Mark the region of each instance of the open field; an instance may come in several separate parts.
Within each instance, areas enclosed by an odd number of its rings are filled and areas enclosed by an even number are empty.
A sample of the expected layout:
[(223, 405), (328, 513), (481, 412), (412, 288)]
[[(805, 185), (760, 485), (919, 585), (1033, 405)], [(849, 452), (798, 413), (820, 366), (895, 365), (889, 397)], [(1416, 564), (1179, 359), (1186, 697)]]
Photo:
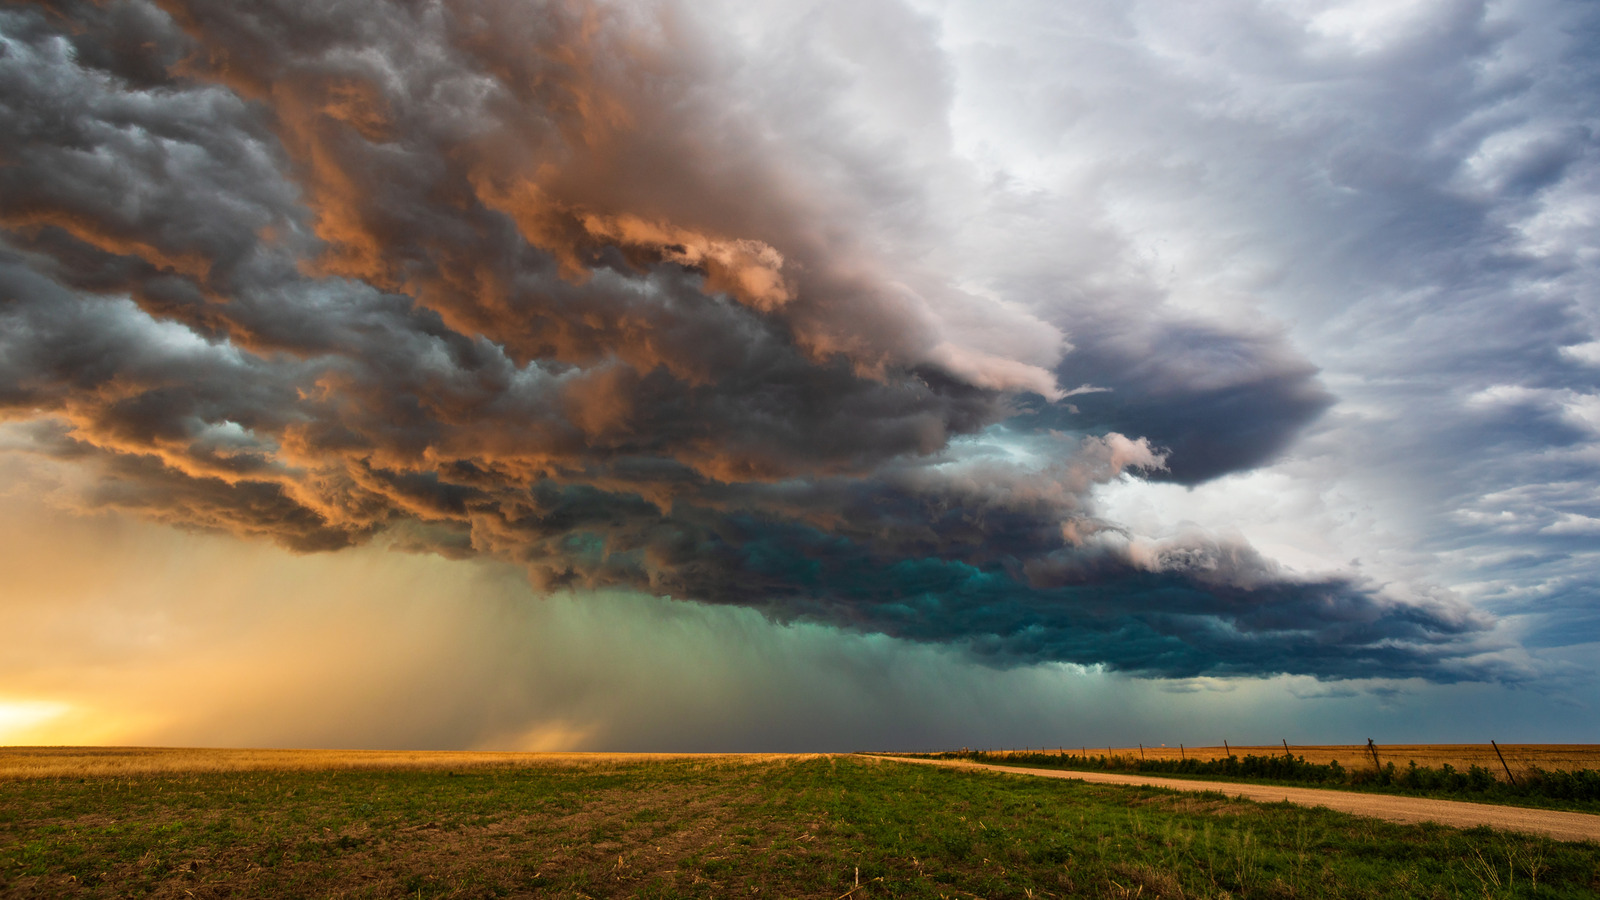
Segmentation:
[[(1475, 765), (1489, 769), (1503, 779), (1504, 771), (1492, 745), (1486, 743), (1450, 745), (1377, 744), (1379, 763), (1405, 766), (1413, 760), (1420, 766), (1439, 768), (1447, 764), (1463, 770)], [(1600, 768), (1600, 744), (1508, 744), (1500, 743), (1499, 748), (1514, 775), (1533, 768), (1569, 771)], [(1221, 760), (1228, 752), (1220, 745), (1195, 747), (1161, 746), (1107, 748), (1070, 746), (986, 751), (992, 754), (1054, 752), (1123, 756), (1130, 758)], [(1365, 745), (1299, 745), (1290, 743), (1287, 748), (1295, 757), (1304, 757), (1307, 762), (1324, 764), (1336, 761), (1347, 767), (1372, 766), (1372, 758)], [(1230, 745), (1233, 756), (1273, 756), (1285, 754), (1285, 744), (1269, 745)]]
[(370, 769), (460, 769), (548, 767), (575, 768), (675, 759), (711, 759), (753, 761), (775, 757), (768, 755), (720, 755), (709, 757), (686, 754), (609, 753), (534, 753), (496, 752), (147, 748), (93, 747), (0, 747), (0, 779), (86, 777), (188, 773), (264, 771), (324, 771)]
[[(1081, 772), (1111, 772), (1238, 784), (1289, 785), (1592, 813), (1600, 813), (1600, 768), (1588, 768), (1587, 746), (1543, 746), (1541, 755), (1525, 751), (1521, 759), (1546, 763), (1483, 765), (1459, 747), (1408, 745), (1404, 763), (1366, 748), (1366, 761), (1345, 765), (1339, 760), (1349, 748), (1312, 748), (1311, 759), (1281, 745), (1275, 754), (1262, 747), (1229, 747), (1222, 753), (1191, 752), (1181, 747), (1177, 754), (1144, 748), (1128, 752), (1109, 747), (1097, 754), (1093, 748), (989, 751), (960, 750), (933, 754), (886, 754), (902, 758), (921, 758)], [(1418, 763), (1419, 756), (1434, 765)]]
[(0, 779), (0, 897), (187, 897), (270, 896), (460, 898), (562, 896), (886, 898), (890, 897), (1433, 898), (1594, 897), (1600, 890), (1600, 845), (1426, 825), (1398, 825), (1321, 810), (1159, 790), (943, 769), (851, 757), (648, 757), (520, 755), (477, 766), (428, 762), (482, 757), (407, 755), (403, 766), (353, 766), (336, 754), (323, 769), (274, 756), (272, 766), (241, 767), (247, 756), (161, 753), (166, 769), (92, 776), (92, 752), (79, 751), (78, 770)]

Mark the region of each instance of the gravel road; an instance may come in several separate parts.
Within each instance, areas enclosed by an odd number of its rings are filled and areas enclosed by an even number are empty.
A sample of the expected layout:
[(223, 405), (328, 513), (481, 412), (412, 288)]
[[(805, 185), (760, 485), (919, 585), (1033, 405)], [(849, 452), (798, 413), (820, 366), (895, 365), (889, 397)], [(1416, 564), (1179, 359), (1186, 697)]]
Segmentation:
[(1285, 801), (1306, 806), (1320, 806), (1339, 811), (1404, 823), (1432, 822), (1462, 828), (1481, 826), (1539, 834), (1566, 841), (1600, 841), (1600, 815), (1346, 791), (1226, 782), (1215, 782), (1145, 776), (989, 765), (955, 760), (939, 760), (873, 756), (887, 760), (1115, 784), (1147, 785), (1183, 791), (1210, 791), (1261, 802)]

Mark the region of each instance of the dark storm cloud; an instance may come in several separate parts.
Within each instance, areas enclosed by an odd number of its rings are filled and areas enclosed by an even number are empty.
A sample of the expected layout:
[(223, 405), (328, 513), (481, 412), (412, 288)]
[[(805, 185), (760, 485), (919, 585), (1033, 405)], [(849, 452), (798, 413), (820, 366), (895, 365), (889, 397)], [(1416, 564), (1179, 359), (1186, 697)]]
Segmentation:
[(1167, 454), (1167, 468), (1156, 475), (1189, 485), (1258, 466), (1276, 457), (1302, 429), (1331, 405), (1334, 398), (1320, 385), (1315, 368), (1284, 350), (1279, 339), (1232, 332), (1198, 323), (1152, 321), (1140, 324), (1132, 333), (1113, 330), (1129, 327), (1121, 321), (1104, 330), (1081, 326), (1073, 333), (1080, 346), (1056, 370), (1063, 384), (1086, 384), (1103, 389), (1074, 396), (1071, 410), (1049, 409), (1040, 418), (1059, 428), (1103, 429), (1145, 436)]
[[(1000, 666), (1059, 660), (1154, 675), (1303, 673), (1323, 677), (1510, 678), (1482, 638), (1491, 621), (1445, 598), (1402, 601), (1358, 578), (1293, 576), (1236, 542), (1201, 535), (1147, 541), (1096, 515), (1094, 488), (1139, 473), (1194, 483), (1268, 460), (1329, 403), (1311, 367), (1278, 337), (1216, 323), (1139, 323), (1138, 309), (1072, 320), (1072, 352), (1049, 319), (960, 285), (932, 265), (939, 238), (914, 226), (928, 198), (894, 164), (921, 151), (826, 133), (784, 141), (766, 125), (846, 118), (822, 93), (769, 97), (771, 119), (733, 102), (750, 69), (696, 33), (683, 10), (541, 3), (124, 3), (0, 10), (0, 323), (0, 401), (41, 451), (75, 461), (85, 474), (79, 502), (190, 527), (272, 538), (298, 550), (335, 549), (388, 533), (403, 547), (515, 560), (541, 588), (626, 586), (686, 599), (756, 607), (772, 617), (963, 646)], [(904, 86), (936, 113), (947, 100), (928, 23), (887, 2), (869, 10), (901, 34), (896, 60), (925, 75)], [(1011, 459), (1004, 421), (1046, 460)], [(795, 53), (779, 69), (837, 65)], [(1112, 390), (1056, 399), (1080, 382)]]
[(1520, 677), (1513, 669), (1447, 658), (1470, 655), (1471, 638), (1487, 624), (1448, 603), (1425, 605), (1389, 603), (1374, 598), (1372, 586), (1342, 580), (1292, 581), (1275, 571), (1255, 571), (1240, 579), (1217, 562), (1248, 551), (1212, 543), (1165, 547), (1141, 566), (1115, 550), (1064, 548), (1025, 564), (973, 563), (928, 557), (918, 559), (874, 553), (871, 547), (823, 533), (735, 520), (724, 523), (694, 550), (712, 565), (689, 567), (662, 587), (719, 602), (744, 602), (750, 587), (766, 599), (756, 605), (780, 620), (820, 621), (914, 640), (963, 644), (994, 663), (1062, 661), (1167, 677), (1285, 672), (1343, 679), (1368, 670), (1433, 679)]

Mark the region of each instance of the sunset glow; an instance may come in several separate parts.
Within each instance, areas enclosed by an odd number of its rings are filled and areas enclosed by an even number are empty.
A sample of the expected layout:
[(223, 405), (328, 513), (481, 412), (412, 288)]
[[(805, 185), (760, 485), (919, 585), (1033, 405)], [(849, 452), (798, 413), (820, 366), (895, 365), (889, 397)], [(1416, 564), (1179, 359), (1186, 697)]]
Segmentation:
[(272, 2), (65, 0), (0, 10), (0, 743), (569, 750), (799, 750), (915, 746), (1260, 742), (1357, 743), (1386, 728), (1403, 741), (1600, 742), (1600, 236), (1600, 11), (1577, 1), (972, 3), (952, 0)]
[(28, 701), (0, 700), (0, 743), (13, 744), (36, 743), (53, 743), (47, 740), (29, 740), (46, 730), (40, 727), (58, 719), (71, 708), (65, 704), (42, 701)]

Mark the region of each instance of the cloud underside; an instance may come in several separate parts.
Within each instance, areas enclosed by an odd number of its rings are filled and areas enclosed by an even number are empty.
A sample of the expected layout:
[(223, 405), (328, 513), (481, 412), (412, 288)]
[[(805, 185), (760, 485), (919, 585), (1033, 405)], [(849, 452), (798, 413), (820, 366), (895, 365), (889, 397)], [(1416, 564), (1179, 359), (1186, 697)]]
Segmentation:
[(973, 178), (941, 155), (847, 139), (853, 120), (827, 94), (763, 98), (741, 59), (698, 38), (682, 10), (577, 4), (151, 3), (29, 4), (0, 11), (0, 399), (13, 445), (71, 463), (73, 503), (327, 552), (381, 537), (404, 549), (516, 561), (544, 590), (622, 587), (913, 640), (961, 645), (998, 666), (1061, 661), (1160, 676), (1296, 674), (1449, 680), (1502, 677), (1483, 651), (1488, 619), (1446, 599), (1400, 601), (1352, 577), (1297, 578), (1236, 541), (1204, 535), (1149, 541), (1095, 515), (1094, 488), (1136, 474), (1194, 483), (1269, 460), (1331, 400), (1281, 337), (1187, 320), (1013, 302), (953, 277), (918, 207), (958, 202), (919, 194), (917, 177)]

